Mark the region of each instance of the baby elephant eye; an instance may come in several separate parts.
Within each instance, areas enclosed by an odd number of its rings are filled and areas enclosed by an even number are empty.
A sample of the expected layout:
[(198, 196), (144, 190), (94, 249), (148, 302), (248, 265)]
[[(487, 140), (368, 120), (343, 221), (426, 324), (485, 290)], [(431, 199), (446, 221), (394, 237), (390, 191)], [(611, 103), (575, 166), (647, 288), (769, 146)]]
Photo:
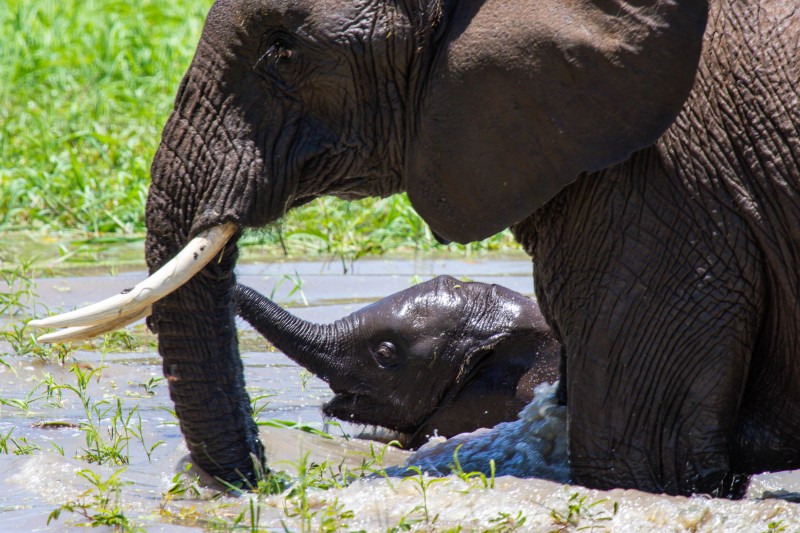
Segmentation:
[(391, 365), (396, 362), (397, 356), (395, 346), (391, 342), (385, 341), (380, 344), (375, 351), (375, 357), (378, 363), (383, 366)]

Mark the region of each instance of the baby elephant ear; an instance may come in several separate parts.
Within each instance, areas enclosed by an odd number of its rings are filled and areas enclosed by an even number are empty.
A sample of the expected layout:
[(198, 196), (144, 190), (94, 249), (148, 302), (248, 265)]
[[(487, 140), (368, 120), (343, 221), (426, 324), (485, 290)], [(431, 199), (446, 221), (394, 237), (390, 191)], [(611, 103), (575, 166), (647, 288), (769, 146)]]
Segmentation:
[(441, 24), (433, 65), (421, 101), (417, 136), (410, 146), (406, 185), (413, 206), (441, 238), (464, 243), (485, 238), (528, 216), (584, 172), (596, 171), (627, 159), (634, 151), (652, 145), (674, 120), (693, 85), (707, 14), (707, 2), (696, 0), (469, 0), (454, 2)]

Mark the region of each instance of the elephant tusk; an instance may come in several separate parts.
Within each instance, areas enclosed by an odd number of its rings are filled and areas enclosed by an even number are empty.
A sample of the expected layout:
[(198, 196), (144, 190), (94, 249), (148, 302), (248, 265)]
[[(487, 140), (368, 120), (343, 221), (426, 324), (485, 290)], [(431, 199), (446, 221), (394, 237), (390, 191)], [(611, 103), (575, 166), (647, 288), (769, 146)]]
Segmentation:
[(88, 326), (70, 327), (37, 337), (37, 342), (46, 344), (59, 342), (78, 341), (94, 337), (107, 332), (116, 330), (124, 327), (150, 315), (152, 311), (152, 306), (148, 306), (143, 309), (132, 314), (123, 316), (116, 320), (104, 322)]
[[(154, 303), (177, 289), (188, 281), (211, 261), (225, 245), (239, 228), (231, 222), (204, 231), (193, 239), (171, 260), (156, 272), (129, 291), (112, 297), (80, 309), (42, 319), (29, 321), (28, 325), (38, 328), (59, 327), (74, 328), (84, 326), (99, 326), (105, 324), (111, 325), (119, 323), (129, 317), (143, 313)], [(115, 327), (111, 326), (107, 331)], [(50, 337), (46, 335), (41, 338)]]

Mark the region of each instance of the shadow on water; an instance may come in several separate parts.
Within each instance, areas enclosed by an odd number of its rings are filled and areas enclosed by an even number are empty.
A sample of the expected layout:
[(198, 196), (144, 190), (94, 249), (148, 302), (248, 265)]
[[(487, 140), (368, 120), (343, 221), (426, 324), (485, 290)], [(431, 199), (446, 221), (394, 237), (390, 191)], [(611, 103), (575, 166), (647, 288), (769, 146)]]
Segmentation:
[[(734, 502), (704, 498), (677, 498), (620, 490), (601, 492), (534, 479), (470, 475), (463, 473), (438, 480), (424, 476), (387, 479), (375, 473), (379, 455), (385, 467), (403, 464), (408, 452), (385, 448), (382, 443), (351, 439), (359, 427), (326, 425), (319, 407), (332, 396), (328, 387), (279, 353), (273, 351), (241, 323), (242, 350), (248, 388), (261, 421), (278, 420), (283, 422), (260, 427), (272, 469), (285, 471), (295, 484), (282, 495), (256, 498), (227, 496), (193, 484), (191, 474), (181, 474), (187, 452), (174, 416), (152, 339), (140, 323), (130, 330), (133, 334), (94, 342), (72, 353), (63, 364), (32, 355), (14, 357), (9, 341), (0, 341), (0, 353), (6, 365), (0, 365), (0, 531), (65, 531), (79, 524), (136, 525), (148, 531), (223, 530), (287, 530), (446, 531), (460, 526), (464, 531), (564, 531), (587, 527), (596, 530), (642, 530), (761, 531), (800, 528), (800, 505), (777, 500), (756, 500), (761, 494), (800, 491), (800, 476), (793, 472), (758, 476), (752, 483), (749, 500)], [(501, 284), (529, 295), (533, 290), (528, 259), (474, 260), (439, 259), (360, 260), (346, 277), (339, 264), (316, 261), (241, 264), (237, 277), (310, 321), (325, 322), (338, 318), (372, 301), (439, 274)], [(146, 276), (140, 264), (137, 270), (98, 270), (36, 280), (37, 298), (52, 308), (69, 309), (130, 288)], [(348, 485), (339, 489), (345, 472), (373, 474), (358, 482), (345, 475)], [(0, 327), (7, 327), (26, 318), (1, 316)], [(62, 513), (47, 525), (49, 515), (58, 508)]]

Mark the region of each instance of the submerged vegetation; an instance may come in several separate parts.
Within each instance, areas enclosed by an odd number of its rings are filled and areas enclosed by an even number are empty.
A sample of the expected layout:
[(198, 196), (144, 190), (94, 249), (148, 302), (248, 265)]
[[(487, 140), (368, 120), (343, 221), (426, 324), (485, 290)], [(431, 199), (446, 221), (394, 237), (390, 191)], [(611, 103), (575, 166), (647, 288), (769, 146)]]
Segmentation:
[[(211, 0), (189, 1), (144, 0), (135, 4), (118, 0), (8, 0), (0, 11), (0, 137), (0, 232), (24, 229), (46, 233), (75, 231), (92, 238), (142, 238), (144, 231), (144, 207), (149, 181), (149, 167), (182, 75), (190, 61)], [(370, 199), (358, 202), (345, 202), (330, 198), (321, 199), (295, 211), (271, 228), (248, 235), (242, 244), (266, 244), (271, 253), (296, 255), (327, 254), (351, 261), (364, 255), (406, 250), (430, 249), (439, 246), (403, 195), (388, 199)], [(478, 244), (447, 247), (451, 252), (514, 247), (513, 241), (507, 233)]]

